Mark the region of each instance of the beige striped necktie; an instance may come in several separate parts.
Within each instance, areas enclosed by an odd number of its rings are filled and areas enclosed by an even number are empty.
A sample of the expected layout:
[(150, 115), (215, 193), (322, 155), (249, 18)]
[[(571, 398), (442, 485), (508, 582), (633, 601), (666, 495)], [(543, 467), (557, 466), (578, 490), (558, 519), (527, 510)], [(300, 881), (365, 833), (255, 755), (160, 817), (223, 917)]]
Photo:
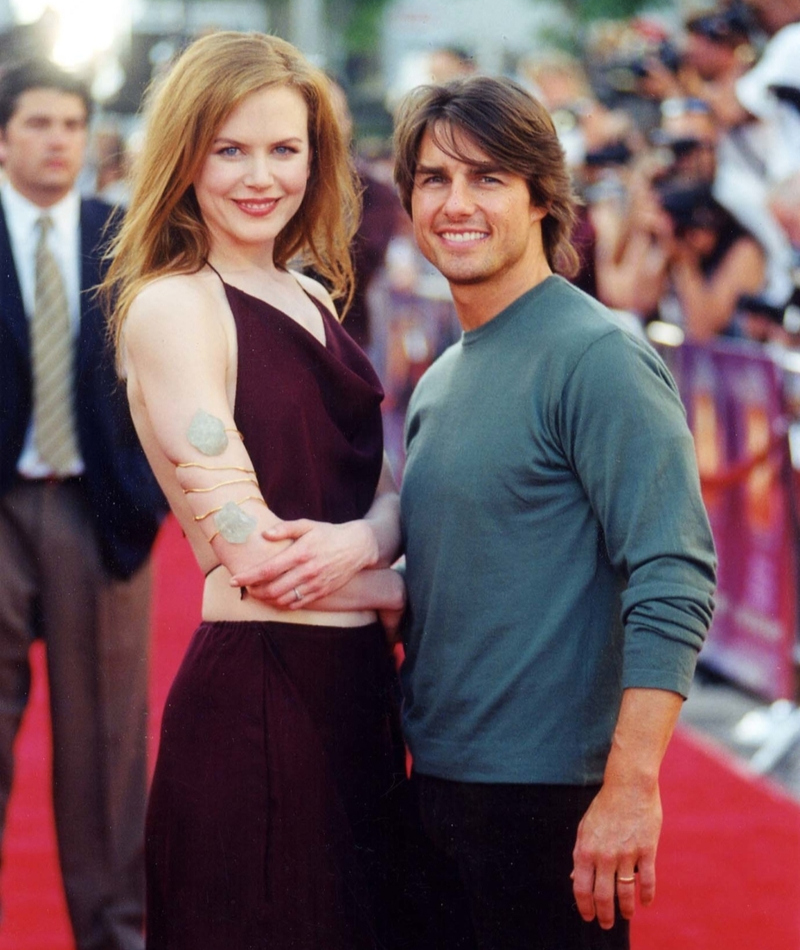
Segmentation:
[(34, 426), (36, 447), (41, 459), (57, 475), (64, 475), (73, 470), (78, 457), (78, 448), (73, 406), (73, 343), (66, 292), (63, 277), (46, 239), (53, 223), (50, 215), (42, 215), (38, 222), (39, 234), (35, 257), (35, 290), (34, 311), (30, 326), (34, 393)]

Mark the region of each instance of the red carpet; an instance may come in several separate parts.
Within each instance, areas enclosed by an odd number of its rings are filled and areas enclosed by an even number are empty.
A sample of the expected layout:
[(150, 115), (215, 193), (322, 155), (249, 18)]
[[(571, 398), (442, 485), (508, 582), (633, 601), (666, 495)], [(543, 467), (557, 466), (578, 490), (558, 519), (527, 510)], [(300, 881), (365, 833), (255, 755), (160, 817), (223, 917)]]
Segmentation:
[[(50, 741), (43, 653), (38, 644), (34, 649), (34, 689), (17, 745), (17, 774), (10, 804), (0, 888), (3, 916), (0, 926), (0, 950), (74, 950), (58, 868), (49, 790)], [(188, 546), (174, 520), (170, 519), (161, 534), (155, 552), (154, 589), (154, 632), (152, 654), (150, 735), (151, 763), (154, 759), (161, 713), (169, 687), (199, 616), (202, 578)]]
[[(634, 950), (798, 950), (800, 946), (800, 807), (767, 782), (746, 777), (730, 760), (684, 730), (673, 741), (662, 773), (665, 822), (658, 862), (658, 897), (652, 909), (639, 910), (633, 929)], [(73, 950), (59, 879), (49, 801), (49, 741), (41, 650), (34, 651), (35, 683), (31, 704), (19, 738), (17, 779), (10, 808), (2, 878), (3, 921), (0, 930), (0, 950)], [(157, 545), (151, 727), (152, 748), (168, 686), (199, 615), (200, 576), (174, 522), (169, 522)]]

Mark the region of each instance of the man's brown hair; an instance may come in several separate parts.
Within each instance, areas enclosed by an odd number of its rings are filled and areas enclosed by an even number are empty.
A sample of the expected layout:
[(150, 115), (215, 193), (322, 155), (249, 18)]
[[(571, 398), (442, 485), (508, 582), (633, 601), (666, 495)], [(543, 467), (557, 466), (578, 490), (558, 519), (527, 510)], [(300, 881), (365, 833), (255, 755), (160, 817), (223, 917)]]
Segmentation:
[(578, 255), (569, 240), (576, 220), (576, 200), (562, 150), (552, 120), (544, 106), (516, 82), (503, 78), (472, 76), (437, 85), (420, 86), (405, 96), (398, 108), (395, 125), (395, 179), (403, 207), (411, 215), (411, 198), (422, 137), (427, 130), (439, 148), (457, 160), (470, 162), (459, 150), (459, 136), (463, 137), (485, 154), (502, 170), (520, 175), (527, 181), (532, 203), (548, 211), (542, 222), (543, 245), (549, 265), (555, 271), (569, 277), (578, 271)]

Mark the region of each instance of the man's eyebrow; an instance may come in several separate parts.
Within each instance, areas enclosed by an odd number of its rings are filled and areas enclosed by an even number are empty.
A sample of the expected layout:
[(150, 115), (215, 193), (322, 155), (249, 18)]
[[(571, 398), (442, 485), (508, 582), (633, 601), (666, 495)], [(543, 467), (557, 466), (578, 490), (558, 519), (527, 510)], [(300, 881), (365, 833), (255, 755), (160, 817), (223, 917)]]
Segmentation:
[(439, 174), (443, 173), (443, 168), (440, 166), (429, 166), (420, 164), (416, 166), (415, 175)]
[[(465, 162), (468, 166), (473, 174), (502, 174), (504, 170), (495, 163), (483, 163)], [(436, 174), (444, 174), (444, 168), (441, 166), (431, 166), (420, 164), (416, 167), (415, 174), (419, 175)]]
[(470, 167), (475, 174), (501, 174), (505, 172), (498, 164), (491, 162), (487, 162), (485, 163), (469, 163)]

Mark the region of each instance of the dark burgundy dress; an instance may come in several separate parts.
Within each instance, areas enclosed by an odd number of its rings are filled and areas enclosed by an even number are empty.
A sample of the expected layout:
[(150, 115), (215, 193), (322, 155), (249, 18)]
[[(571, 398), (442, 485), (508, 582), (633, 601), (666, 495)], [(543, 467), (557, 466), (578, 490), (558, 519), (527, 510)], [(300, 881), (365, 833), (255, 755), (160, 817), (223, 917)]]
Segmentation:
[[(347, 629), (269, 622), (213, 622), (199, 626), (175, 680), (166, 707), (147, 820), (147, 950), (364, 950), (401, 944), (393, 897), (401, 889), (396, 790), (404, 785), (404, 756), (397, 726), (395, 672), (379, 624)], [(382, 462), (381, 387), (367, 359), (333, 317), (321, 305), (327, 339), (324, 346), (288, 316), (228, 284), (225, 289), (236, 322), (239, 352), (235, 419), (253, 461), (265, 499), (278, 516), (341, 522), (363, 516), (373, 500)]]

